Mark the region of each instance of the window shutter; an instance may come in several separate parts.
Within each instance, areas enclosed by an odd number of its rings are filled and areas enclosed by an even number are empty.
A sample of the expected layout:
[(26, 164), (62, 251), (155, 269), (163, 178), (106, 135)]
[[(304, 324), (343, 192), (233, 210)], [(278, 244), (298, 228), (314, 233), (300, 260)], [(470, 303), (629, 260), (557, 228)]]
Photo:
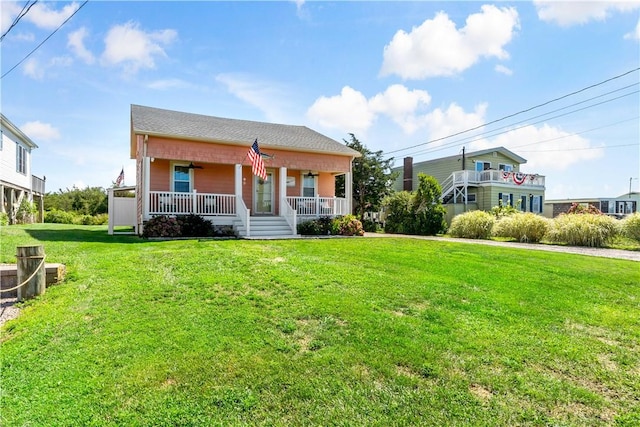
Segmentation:
[(499, 193), (498, 196), (498, 206), (502, 206), (502, 197), (503, 193)]
[(514, 206), (514, 202), (513, 198), (514, 198), (513, 194), (510, 194), (509, 197), (510, 206), (512, 207)]

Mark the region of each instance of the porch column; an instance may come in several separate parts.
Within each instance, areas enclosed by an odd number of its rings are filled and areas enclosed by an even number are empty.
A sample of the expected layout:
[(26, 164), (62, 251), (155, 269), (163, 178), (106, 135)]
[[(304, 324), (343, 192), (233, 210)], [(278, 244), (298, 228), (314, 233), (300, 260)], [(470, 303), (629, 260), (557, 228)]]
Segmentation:
[(143, 159), (143, 172), (144, 176), (143, 183), (143, 187), (142, 204), (143, 208), (142, 209), (144, 213), (143, 221), (149, 218), (149, 210), (150, 188), (150, 157), (145, 156)]
[(279, 187), (280, 203), (279, 214), (282, 215), (283, 210), (283, 206), (286, 202), (287, 190), (286, 184), (287, 178), (287, 167), (280, 167), (279, 176)]
[(0, 185), (0, 212), (5, 213), (6, 213), (5, 204), (5, 189), (4, 185)]
[(352, 172), (346, 172), (345, 175), (345, 194), (347, 214), (352, 214), (353, 193)]
[(242, 197), (242, 164), (236, 164), (235, 167), (235, 189), (234, 193), (236, 197), (241, 199)]

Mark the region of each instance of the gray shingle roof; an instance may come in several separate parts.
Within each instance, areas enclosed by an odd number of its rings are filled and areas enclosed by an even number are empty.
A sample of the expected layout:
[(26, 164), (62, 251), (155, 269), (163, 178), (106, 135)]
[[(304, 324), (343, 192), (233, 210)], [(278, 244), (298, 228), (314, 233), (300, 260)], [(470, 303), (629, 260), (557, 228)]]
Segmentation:
[(180, 139), (207, 141), (238, 145), (250, 146), (257, 137), (261, 149), (278, 149), (309, 152), (319, 152), (359, 157), (360, 153), (334, 140), (304, 126), (286, 125), (216, 117), (168, 110), (131, 104), (131, 120), (133, 133), (172, 137)]

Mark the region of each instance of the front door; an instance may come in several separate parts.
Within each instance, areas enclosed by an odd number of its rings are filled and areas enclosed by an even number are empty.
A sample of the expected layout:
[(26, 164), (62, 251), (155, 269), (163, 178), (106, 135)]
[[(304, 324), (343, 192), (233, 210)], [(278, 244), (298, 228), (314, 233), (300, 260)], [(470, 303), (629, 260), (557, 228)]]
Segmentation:
[(267, 171), (267, 180), (265, 181), (254, 175), (254, 187), (253, 210), (256, 215), (268, 215), (274, 213), (274, 187), (273, 183), (274, 175), (272, 171)]

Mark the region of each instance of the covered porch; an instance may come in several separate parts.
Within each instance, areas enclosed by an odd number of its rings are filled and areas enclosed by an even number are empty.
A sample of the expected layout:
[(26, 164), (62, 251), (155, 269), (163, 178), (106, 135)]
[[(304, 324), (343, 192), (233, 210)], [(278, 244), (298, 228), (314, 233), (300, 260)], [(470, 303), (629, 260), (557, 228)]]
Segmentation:
[[(157, 215), (182, 215), (193, 214), (204, 217), (215, 225), (231, 225), (238, 236), (245, 237), (282, 234), (297, 235), (297, 223), (322, 216), (336, 217), (350, 213), (349, 197), (324, 196), (335, 193), (335, 172), (303, 170), (290, 170), (285, 167), (267, 168), (267, 180), (263, 180), (251, 174), (251, 166), (246, 164), (224, 165), (216, 164), (173, 161), (147, 158), (143, 169), (147, 171), (146, 186), (141, 190), (143, 194), (143, 222)], [(160, 190), (158, 180), (152, 177), (161, 175), (159, 169), (164, 169), (163, 175), (169, 170), (171, 177), (167, 185), (175, 191)], [(350, 183), (351, 173), (347, 172), (344, 179)], [(210, 192), (212, 188), (219, 188), (224, 191)]]

